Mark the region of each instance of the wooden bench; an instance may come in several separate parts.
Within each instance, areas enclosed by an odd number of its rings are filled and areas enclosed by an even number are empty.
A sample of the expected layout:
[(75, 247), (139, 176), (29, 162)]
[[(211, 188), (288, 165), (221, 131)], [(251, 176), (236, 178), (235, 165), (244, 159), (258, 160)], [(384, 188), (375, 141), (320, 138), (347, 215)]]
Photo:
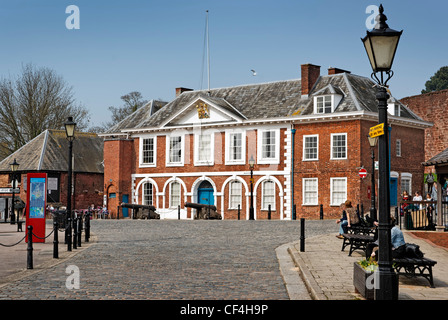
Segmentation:
[(373, 235), (349, 233), (345, 233), (344, 232), (343, 237), (342, 252), (349, 244), (350, 246), (349, 255), (350, 257), (353, 252), (354, 251), (359, 249), (364, 251), (365, 254), (367, 248), (367, 244), (368, 244), (375, 241), (375, 240)]
[(393, 261), (393, 267), (398, 275), (404, 275), (408, 277), (423, 277), (429, 281), (431, 289), (435, 287), (433, 281), (432, 267), (438, 262), (427, 258), (394, 258)]

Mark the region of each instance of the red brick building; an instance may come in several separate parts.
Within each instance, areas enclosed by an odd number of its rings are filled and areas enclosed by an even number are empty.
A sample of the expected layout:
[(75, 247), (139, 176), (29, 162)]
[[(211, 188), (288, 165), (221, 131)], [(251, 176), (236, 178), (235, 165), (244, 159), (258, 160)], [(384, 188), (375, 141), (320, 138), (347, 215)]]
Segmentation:
[[(426, 161), (434, 157), (443, 151), (448, 147), (448, 117), (447, 113), (448, 109), (448, 89), (407, 97), (399, 100), (404, 104), (418, 116), (427, 121), (433, 122), (433, 126), (425, 130), (425, 161)], [(427, 166), (425, 172), (426, 173), (434, 172), (434, 166)]]
[[(17, 182), (20, 189), (20, 198), (26, 202), (26, 189), (27, 173), (33, 172), (46, 173), (48, 178), (47, 193), (47, 202), (55, 207), (66, 206), (67, 200), (68, 142), (64, 130), (46, 130), (12, 154), (0, 162), (0, 188), (10, 188), (12, 179), (10, 164), (15, 158), (19, 164)], [(73, 187), (72, 204), (72, 209), (87, 209), (93, 203), (98, 206), (102, 205), (104, 185), (103, 166), (103, 139), (92, 133), (86, 133), (76, 132), (73, 144), (73, 174), (72, 183)], [(11, 197), (11, 194), (0, 194), (0, 197)]]
[[(369, 128), (377, 124), (377, 110), (376, 91), (371, 80), (337, 68), (330, 68), (327, 75), (321, 75), (319, 66), (308, 64), (301, 66), (301, 79), (197, 91), (177, 87), (175, 100), (154, 109), (156, 101), (152, 101), (100, 136), (104, 137), (104, 162), (105, 192), (112, 215), (116, 214), (117, 207), (123, 202), (154, 205), (162, 218), (176, 218), (179, 205), (182, 218), (193, 218), (196, 210), (184, 207), (186, 202), (213, 203), (224, 219), (236, 219), (239, 205), (242, 219), (248, 219), (250, 204), (250, 172), (248, 162), (252, 156), (255, 160), (253, 188), (255, 219), (266, 219), (270, 205), (272, 219), (291, 219), (293, 204), (297, 209), (297, 217), (319, 218), (319, 205), (323, 205), (325, 217), (337, 217), (340, 213), (339, 205), (349, 198), (355, 203), (363, 203), (366, 209), (370, 206), (369, 193), (372, 162), (367, 136)], [(430, 124), (417, 116), (396, 100), (391, 99), (389, 123), (391, 132), (391, 192), (396, 201), (401, 185), (412, 186), (422, 185), (424, 153), (423, 149), (424, 131)], [(363, 166), (369, 171), (367, 178), (361, 179), (357, 173)]]

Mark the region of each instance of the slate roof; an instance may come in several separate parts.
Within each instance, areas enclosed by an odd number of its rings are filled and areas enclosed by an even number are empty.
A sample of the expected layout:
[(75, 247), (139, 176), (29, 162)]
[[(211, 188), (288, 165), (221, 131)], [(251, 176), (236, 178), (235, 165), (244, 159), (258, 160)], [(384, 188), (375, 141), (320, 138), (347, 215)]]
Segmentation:
[(446, 149), (422, 164), (425, 166), (430, 166), (443, 164), (447, 164), (448, 162), (448, 148)]
[[(281, 81), (267, 83), (247, 85), (206, 90), (188, 91), (184, 92), (152, 114), (148, 105), (142, 107), (117, 125), (111, 128), (100, 136), (105, 136), (137, 129), (157, 129), (177, 113), (200, 97), (205, 97), (219, 106), (238, 113), (243, 119), (252, 120), (257, 120), (304, 116), (313, 114), (313, 96), (324, 94), (339, 94), (344, 96), (333, 113), (364, 111), (378, 112), (377, 105), (375, 84), (371, 79), (349, 73), (341, 73), (337, 74), (320, 76), (308, 96), (301, 96), (301, 79)], [(420, 117), (410, 111), (407, 107), (396, 100), (402, 107), (401, 117), (423, 121)]]
[[(10, 164), (15, 158), (19, 164), (19, 171), (41, 171), (45, 172), (54, 171), (68, 171), (68, 143), (64, 130), (46, 130), (12, 154), (0, 162), (0, 172), (10, 172)], [(103, 139), (92, 133), (88, 133), (76, 132), (73, 144), (73, 151), (74, 161), (73, 172), (96, 173), (104, 173), (104, 168), (102, 164), (103, 158)]]

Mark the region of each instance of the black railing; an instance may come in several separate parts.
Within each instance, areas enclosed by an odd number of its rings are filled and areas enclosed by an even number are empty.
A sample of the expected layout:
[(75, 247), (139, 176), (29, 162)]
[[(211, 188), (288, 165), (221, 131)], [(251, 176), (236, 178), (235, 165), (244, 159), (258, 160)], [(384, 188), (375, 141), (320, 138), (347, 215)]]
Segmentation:
[(399, 204), (398, 210), (399, 220), (399, 225), (406, 230), (434, 230), (438, 222), (438, 215), (441, 215), (441, 221), (443, 226), (446, 226), (448, 219), (447, 220), (448, 212), (448, 201), (442, 201), (442, 211), (438, 213), (437, 205), (437, 201), (404, 201)]

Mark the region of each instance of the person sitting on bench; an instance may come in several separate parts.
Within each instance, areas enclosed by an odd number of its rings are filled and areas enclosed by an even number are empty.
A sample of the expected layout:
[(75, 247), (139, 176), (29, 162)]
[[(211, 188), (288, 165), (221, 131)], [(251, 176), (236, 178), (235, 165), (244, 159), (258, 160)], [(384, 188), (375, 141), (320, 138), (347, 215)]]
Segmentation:
[[(401, 256), (403, 252), (401, 251), (405, 250), (406, 243), (404, 238), (403, 233), (397, 226), (395, 217), (391, 215), (391, 233), (392, 255), (393, 258)], [(372, 257), (377, 260), (376, 252), (378, 248), (378, 238), (376, 241), (371, 243), (367, 244), (366, 251), (366, 257)], [(373, 225), (378, 226), (378, 222), (376, 220)]]

